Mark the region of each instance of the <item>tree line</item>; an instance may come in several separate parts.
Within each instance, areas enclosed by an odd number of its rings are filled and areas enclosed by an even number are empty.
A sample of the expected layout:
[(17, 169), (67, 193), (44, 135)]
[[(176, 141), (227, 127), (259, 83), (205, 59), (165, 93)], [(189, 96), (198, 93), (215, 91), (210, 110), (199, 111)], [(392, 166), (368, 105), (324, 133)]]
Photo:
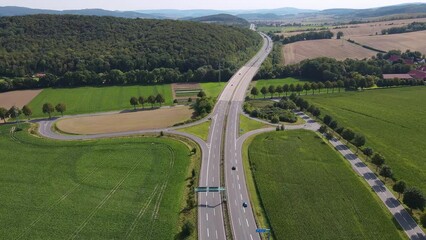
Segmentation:
[(285, 37), (282, 35), (277, 35), (273, 34), (270, 36), (273, 40), (274, 41), (278, 41), (284, 44), (288, 44), (300, 41), (312, 40), (325, 39), (329, 39), (333, 38), (334, 34), (334, 33), (328, 30), (326, 31), (312, 31), (295, 35), (289, 36), (290, 37)]
[[(388, 61), (391, 55), (396, 55), (404, 58), (418, 59), (422, 57), (422, 53), (415, 51), (416, 52), (409, 51), (402, 53), (399, 51), (394, 50), (384, 54), (379, 52), (374, 58), (360, 60), (354, 59), (348, 59), (341, 61), (331, 58), (323, 57), (312, 59), (308, 59), (296, 64), (283, 66), (281, 63), (274, 63), (268, 62), (261, 67), (254, 79), (272, 79), (279, 78), (294, 77), (306, 79), (319, 82), (343, 80), (348, 80), (352, 78), (354, 74), (359, 74), (364, 77), (372, 76), (378, 78), (382, 78), (383, 74), (403, 74), (407, 73), (411, 70), (411, 66), (402, 61), (392, 62)], [(279, 49), (274, 49), (274, 51), (279, 51)]]
[[(14, 120), (18, 121), (20, 116), (23, 114), (30, 120), (32, 115), (32, 110), (28, 105), (24, 105), (21, 109), (15, 106), (13, 106), (9, 109), (4, 108), (0, 106), (0, 119), (4, 121), (4, 123), (6, 123), (6, 119), (9, 118), (16, 119)], [(65, 103), (59, 103), (55, 106), (54, 106), (50, 103), (44, 103), (42, 107), (42, 112), (48, 115), (50, 119), (51, 118), (51, 114), (55, 112), (55, 111), (61, 113), (62, 117), (67, 108)]]
[(411, 23), (406, 26), (398, 27), (394, 27), (387, 29), (383, 29), (382, 32), (383, 35), (390, 34), (395, 34), (406, 33), (410, 32), (421, 31), (426, 30), (426, 23), (424, 22), (414, 22), (412, 23)]
[(164, 95), (160, 94), (155, 95), (157, 96), (151, 95), (145, 98), (144, 96), (135, 97), (131, 97), (130, 100), (130, 104), (134, 107), (134, 111), (138, 105), (141, 105), (143, 109), (144, 107), (145, 109), (145, 104), (151, 104), (151, 108), (154, 108), (154, 106), (157, 102), (160, 106), (160, 108), (165, 101)]
[[(224, 77), (229, 76), (245, 61), (249, 58), (261, 42), (261, 38), (254, 32), (247, 29), (185, 21), (135, 19), (127, 19), (107, 17), (65, 15), (35, 15), (31, 16), (0, 17), (0, 77), (13, 79), (17, 78), (18, 83), (9, 80), (7, 86), (3, 83), (0, 90), (37, 87), (61, 87), (114, 84), (147, 84), (186, 81), (210, 81), (216, 78), (219, 64), (223, 70)], [(47, 73), (52, 75), (41, 83), (29, 80), (34, 73)]]
[[(356, 155), (360, 149), (367, 159), (369, 161), (376, 166), (376, 171), (380, 176), (384, 177), (385, 182), (390, 178), (393, 182), (393, 190), (399, 194), (398, 200), (403, 195), (402, 202), (408, 206), (411, 210), (416, 209), (423, 211), (426, 206), (426, 198), (423, 192), (415, 187), (408, 187), (406, 183), (402, 180), (397, 181), (394, 175), (394, 173), (391, 167), (385, 164), (386, 160), (383, 155), (375, 151), (370, 147), (363, 147), (366, 143), (366, 138), (362, 134), (354, 132), (353, 130), (340, 126), (338, 122), (334, 118), (329, 115), (326, 115), (322, 118), (318, 119), (325, 124), (320, 127), (319, 132), (321, 133), (330, 141), (333, 137), (334, 133), (353, 145), (357, 148)], [(314, 117), (318, 117), (322, 114), (319, 109), (295, 94), (292, 94), (290, 97), (301, 110), (310, 112)]]

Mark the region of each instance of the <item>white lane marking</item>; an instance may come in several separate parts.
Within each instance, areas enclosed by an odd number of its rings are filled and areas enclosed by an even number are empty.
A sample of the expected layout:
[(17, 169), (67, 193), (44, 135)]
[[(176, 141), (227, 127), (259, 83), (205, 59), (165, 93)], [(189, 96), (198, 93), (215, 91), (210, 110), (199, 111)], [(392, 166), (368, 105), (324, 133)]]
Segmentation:
[(235, 151), (235, 157), (237, 157), (237, 153)]
[(252, 234), (250, 234), (250, 239), (253, 240)]
[(209, 228), (207, 228), (207, 236), (209, 239)]
[(208, 221), (208, 213), (206, 213), (206, 221)]
[(212, 194), (212, 198), (214, 199), (215, 198), (215, 194), (213, 192)]
[(242, 194), (240, 192), (240, 198), (242, 201), (243, 197), (242, 199)]
[(237, 206), (237, 203), (235, 199), (234, 201), (236, 206)]
[(216, 239), (218, 239), (218, 233), (216, 229), (215, 236), (216, 234)]
[(207, 200), (205, 205), (207, 206), (208, 204)]
[(243, 208), (244, 213), (247, 211), (245, 210), (247, 209)]
[(241, 185), (239, 183), (238, 185), (239, 189), (241, 189)]
[(239, 175), (237, 175), (237, 179), (239, 182)]
[[(209, 173), (210, 162), (211, 152), (211, 148), (209, 148), (208, 158), (207, 165), (206, 186), (208, 185)], [(212, 133), (210, 141), (210, 145), (212, 143), (213, 137), (214, 134)], [(214, 120), (213, 125), (213, 129), (214, 129), (216, 124), (216, 120)]]
[(239, 217), (238, 219), (240, 227), (241, 225), (241, 221)]
[(246, 221), (247, 227), (249, 227), (249, 224), (247, 218)]
[(216, 212), (214, 207), (214, 216), (216, 216)]
[(213, 176), (212, 181), (214, 184), (215, 179)]

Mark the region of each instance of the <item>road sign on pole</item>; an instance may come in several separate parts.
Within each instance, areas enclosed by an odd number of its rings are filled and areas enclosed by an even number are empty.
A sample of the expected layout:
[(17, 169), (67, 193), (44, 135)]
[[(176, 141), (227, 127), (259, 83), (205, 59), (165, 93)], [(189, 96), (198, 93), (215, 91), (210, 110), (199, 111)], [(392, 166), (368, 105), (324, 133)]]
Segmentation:
[(195, 192), (221, 192), (226, 190), (222, 187), (196, 187), (195, 190)]
[(270, 239), (271, 232), (270, 229), (256, 229), (256, 232), (259, 233), (267, 233), (268, 235), (268, 240)]

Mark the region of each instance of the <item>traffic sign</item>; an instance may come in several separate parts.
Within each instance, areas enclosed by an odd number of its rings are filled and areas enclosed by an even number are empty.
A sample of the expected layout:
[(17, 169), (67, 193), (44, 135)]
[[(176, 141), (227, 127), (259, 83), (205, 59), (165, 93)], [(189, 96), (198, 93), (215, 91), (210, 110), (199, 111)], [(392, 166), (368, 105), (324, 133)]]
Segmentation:
[(270, 232), (270, 229), (256, 229), (256, 232), (259, 233), (265, 233)]
[(221, 187), (196, 187), (195, 190), (195, 192), (218, 192), (225, 191), (225, 189)]

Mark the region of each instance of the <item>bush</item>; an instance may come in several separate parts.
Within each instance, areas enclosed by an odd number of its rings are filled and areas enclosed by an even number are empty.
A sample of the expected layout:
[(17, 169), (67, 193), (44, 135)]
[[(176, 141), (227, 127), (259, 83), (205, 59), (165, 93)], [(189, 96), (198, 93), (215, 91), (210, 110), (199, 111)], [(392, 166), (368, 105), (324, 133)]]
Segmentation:
[(280, 115), (279, 114), (279, 119), (281, 122), (285, 122), (294, 123), (297, 121), (297, 118), (293, 113), (289, 112), (285, 112)]
[(272, 123), (276, 124), (280, 122), (280, 120), (278, 116), (272, 116), (271, 120), (271, 124)]
[(424, 214), (420, 217), (420, 222), (425, 229), (426, 227), (426, 213)]

